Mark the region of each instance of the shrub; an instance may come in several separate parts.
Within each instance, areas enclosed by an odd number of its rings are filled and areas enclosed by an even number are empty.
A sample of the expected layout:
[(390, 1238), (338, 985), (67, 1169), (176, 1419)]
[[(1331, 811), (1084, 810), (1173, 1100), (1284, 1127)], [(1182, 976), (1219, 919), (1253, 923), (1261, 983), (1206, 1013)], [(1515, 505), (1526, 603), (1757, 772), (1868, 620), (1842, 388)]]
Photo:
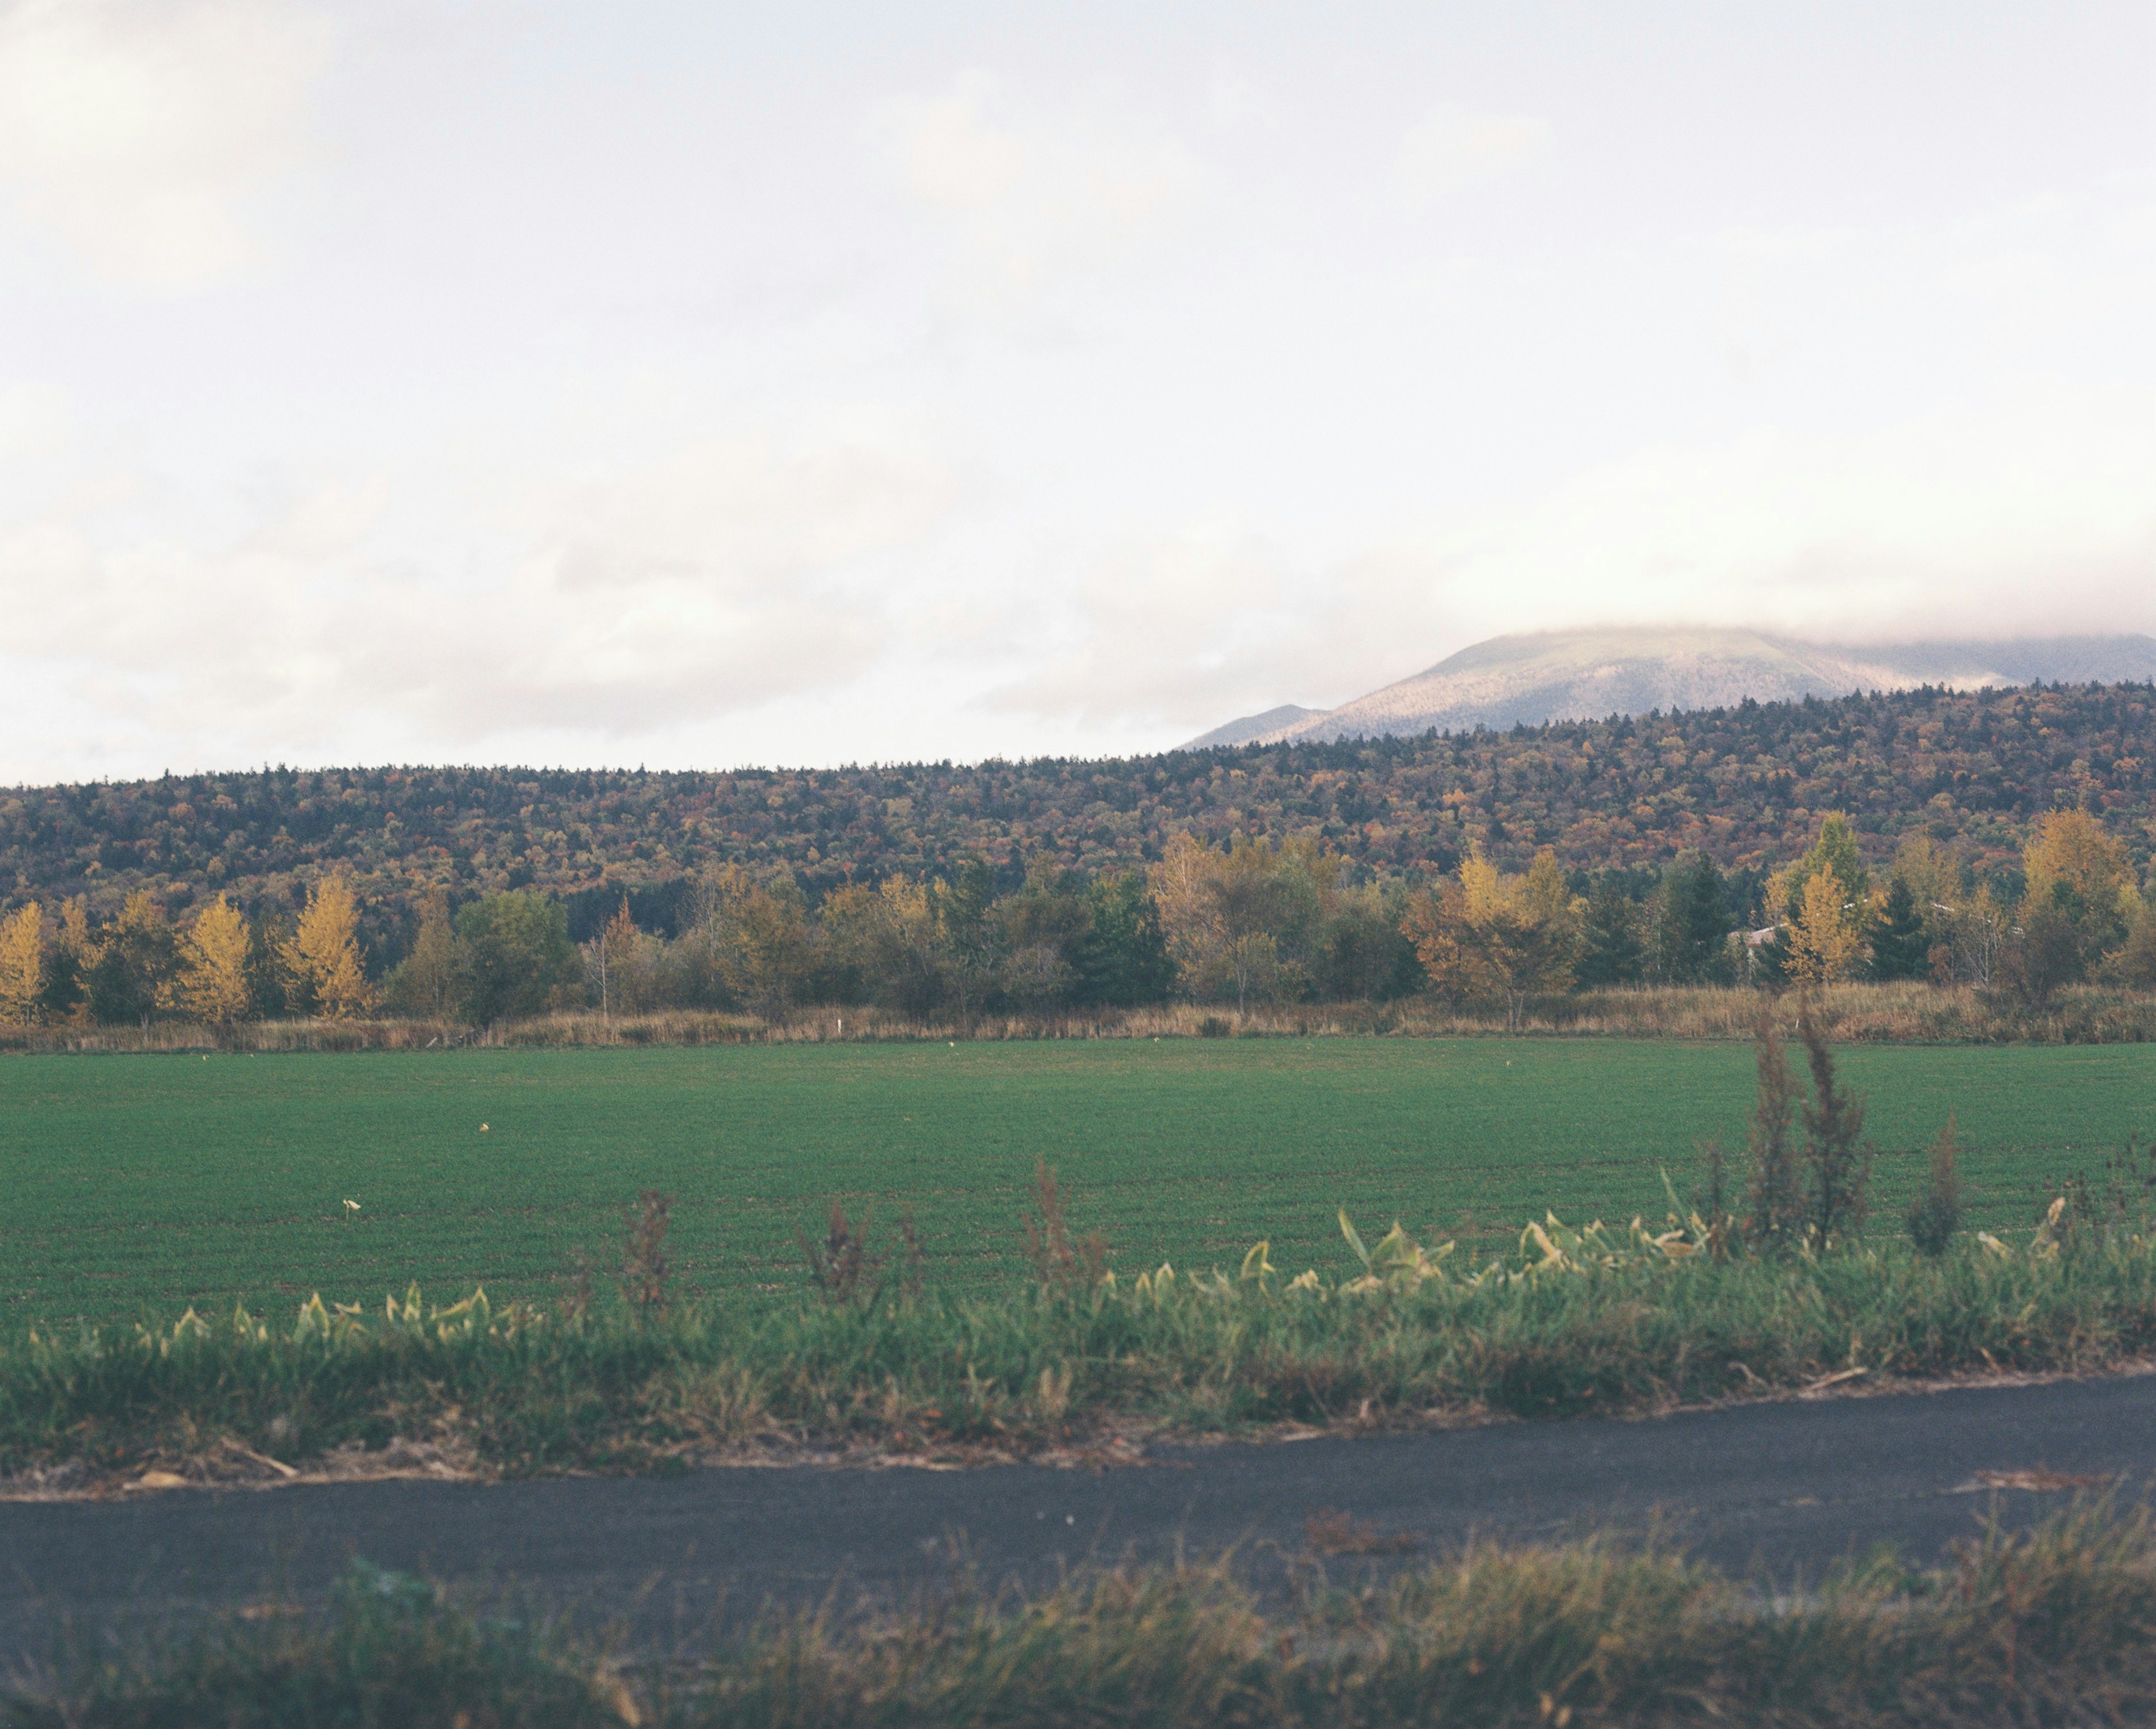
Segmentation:
[(1814, 1244), (1822, 1249), (1861, 1229), (1866, 1212), (1870, 1158), (1858, 1148), (1865, 1116), (1864, 1100), (1845, 1094), (1838, 1085), (1829, 1041), (1814, 1012), (1808, 992), (1799, 1002), (1799, 1033), (1805, 1047), (1813, 1085), (1813, 1096), (1801, 1111), (1806, 1132), (1806, 1172), (1810, 1183), (1809, 1226)]
[(1768, 1250), (1791, 1246), (1801, 1240), (1804, 1213), (1795, 1151), (1790, 1139), (1799, 1095), (1771, 1004), (1762, 1002), (1757, 1012), (1754, 1047), (1758, 1085), (1749, 1143), (1751, 1166), (1747, 1238), (1756, 1247)]
[(858, 1226), (850, 1221), (839, 1198), (831, 1199), (824, 1239), (819, 1242), (797, 1233), (797, 1240), (808, 1263), (813, 1281), (829, 1301), (836, 1305), (852, 1302), (865, 1284), (873, 1280), (882, 1260), (869, 1245), (868, 1236), (870, 1220), (865, 1214)]
[(1909, 1208), (1906, 1221), (1909, 1236), (1922, 1254), (1936, 1260), (1944, 1254), (1960, 1224), (1964, 1210), (1958, 1169), (1958, 1148), (1955, 1119), (1952, 1115), (1933, 1149), (1927, 1186)]

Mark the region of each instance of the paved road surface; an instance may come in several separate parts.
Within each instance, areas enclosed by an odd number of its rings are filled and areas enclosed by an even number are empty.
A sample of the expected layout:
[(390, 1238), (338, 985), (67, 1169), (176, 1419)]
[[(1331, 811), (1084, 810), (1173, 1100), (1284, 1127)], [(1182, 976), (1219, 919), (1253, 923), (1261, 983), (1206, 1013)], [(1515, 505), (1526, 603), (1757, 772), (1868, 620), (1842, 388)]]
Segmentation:
[(1739, 1407), (1649, 1419), (1507, 1424), (1447, 1433), (1160, 1449), (1147, 1465), (1100, 1472), (1012, 1465), (961, 1471), (809, 1467), (705, 1471), (670, 1480), (567, 1479), (485, 1485), (381, 1483), (217, 1493), (179, 1490), (93, 1503), (0, 1504), (0, 1661), (49, 1651), (56, 1617), (85, 1631), (223, 1603), (316, 1598), (352, 1556), (494, 1588), (511, 1585), (660, 1641), (774, 1603), (852, 1603), (947, 1583), (962, 1550), (990, 1582), (1052, 1583), (1062, 1567), (1096, 1561), (1211, 1556), (1237, 1545), (1260, 1575), (1303, 1544), (1304, 1521), (1327, 1510), (1418, 1538), (1417, 1554), (1436, 1554), (1471, 1536), (1535, 1538), (1656, 1523), (1712, 1561), (1784, 1580), (1887, 1541), (1928, 1561), (1993, 1509), (2021, 1524), (2065, 1503), (2066, 1494), (1983, 1489), (1977, 1474), (2036, 1470), (2113, 1480), (2137, 1501), (2156, 1475), (2156, 1375)]

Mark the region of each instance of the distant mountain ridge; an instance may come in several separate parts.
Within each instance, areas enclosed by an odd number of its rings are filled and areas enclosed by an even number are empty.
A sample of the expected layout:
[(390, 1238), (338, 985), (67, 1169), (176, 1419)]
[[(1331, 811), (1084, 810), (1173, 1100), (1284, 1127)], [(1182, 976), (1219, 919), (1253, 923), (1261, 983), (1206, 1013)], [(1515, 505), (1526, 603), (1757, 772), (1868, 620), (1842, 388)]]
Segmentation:
[(1188, 742), (1185, 750), (1239, 745), (1507, 729), (1517, 725), (1727, 707), (1747, 698), (1770, 703), (1932, 686), (1967, 690), (2061, 682), (2076, 684), (2156, 681), (2156, 637), (2130, 634), (1856, 645), (1830, 644), (1746, 630), (1632, 628), (1507, 635), (1472, 645), (1423, 672), (1327, 711), (1288, 705), (1228, 723)]
[(1183, 748), (1203, 748), (1229, 746), (1259, 741), (1282, 736), (1298, 723), (1309, 720), (1323, 718), (1330, 711), (1313, 709), (1294, 704), (1286, 704), (1230, 722), (1211, 731)]

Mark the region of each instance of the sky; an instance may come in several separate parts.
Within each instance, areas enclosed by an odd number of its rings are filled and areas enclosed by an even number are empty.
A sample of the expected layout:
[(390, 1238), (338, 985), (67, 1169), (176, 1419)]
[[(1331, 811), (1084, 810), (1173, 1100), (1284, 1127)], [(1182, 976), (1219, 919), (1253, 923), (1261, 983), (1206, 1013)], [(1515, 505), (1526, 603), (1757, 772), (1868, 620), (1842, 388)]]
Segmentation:
[(698, 767), (1144, 752), (1279, 702), (1337, 705), (1500, 632), (1620, 623), (1738, 624), (1845, 640), (2156, 628), (2156, 10), (2145, 4), (553, 4), (537, 0), (0, 0), (0, 784), (258, 767), (430, 761)]

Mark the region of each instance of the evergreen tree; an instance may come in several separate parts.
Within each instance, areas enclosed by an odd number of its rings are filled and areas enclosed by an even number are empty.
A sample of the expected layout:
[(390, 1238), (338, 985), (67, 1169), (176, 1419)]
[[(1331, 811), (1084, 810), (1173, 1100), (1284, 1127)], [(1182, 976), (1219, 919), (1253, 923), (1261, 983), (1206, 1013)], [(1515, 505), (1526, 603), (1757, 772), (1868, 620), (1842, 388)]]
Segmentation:
[(935, 894), (939, 948), (946, 983), (957, 997), (960, 1019), (967, 1023), (981, 1010), (992, 987), (1000, 956), (1000, 931), (993, 914), (996, 899), (994, 868), (977, 857), (961, 862)]
[(1732, 927), (1721, 874), (1709, 856), (1700, 853), (1689, 863), (1671, 867), (1659, 892), (1655, 936), (1655, 971), (1666, 982), (1681, 983), (1725, 982), (1727, 977), (1727, 938)]
[(993, 913), (999, 931), (999, 977), (1003, 994), (1020, 1008), (1040, 1013), (1068, 1001), (1075, 981), (1073, 957), (1090, 931), (1092, 917), (1085, 879), (1045, 853), (1031, 860), (1023, 887), (994, 904)]
[(1166, 1000), (1176, 976), (1156, 906), (1143, 872), (1134, 870), (1095, 879), (1086, 894), (1091, 916), (1088, 928), (1072, 947), (1070, 960), (1077, 977), (1074, 994), (1083, 1003), (1121, 1007)]
[(1913, 892), (1906, 880), (1897, 875), (1891, 884), (1880, 921), (1872, 933), (1872, 976), (1880, 980), (1922, 979), (1928, 972), (1929, 939)]
[(1581, 957), (1577, 967), (1577, 983), (1586, 988), (1637, 983), (1642, 977), (1644, 962), (1640, 911), (1614, 877), (1606, 875), (1598, 883), (1588, 905), (1583, 926)]
[(146, 891), (137, 890), (128, 896), (119, 917), (100, 934), (88, 981), (88, 997), (94, 1018), (105, 1024), (147, 1023), (160, 1006), (175, 970), (177, 943), (162, 909)]

